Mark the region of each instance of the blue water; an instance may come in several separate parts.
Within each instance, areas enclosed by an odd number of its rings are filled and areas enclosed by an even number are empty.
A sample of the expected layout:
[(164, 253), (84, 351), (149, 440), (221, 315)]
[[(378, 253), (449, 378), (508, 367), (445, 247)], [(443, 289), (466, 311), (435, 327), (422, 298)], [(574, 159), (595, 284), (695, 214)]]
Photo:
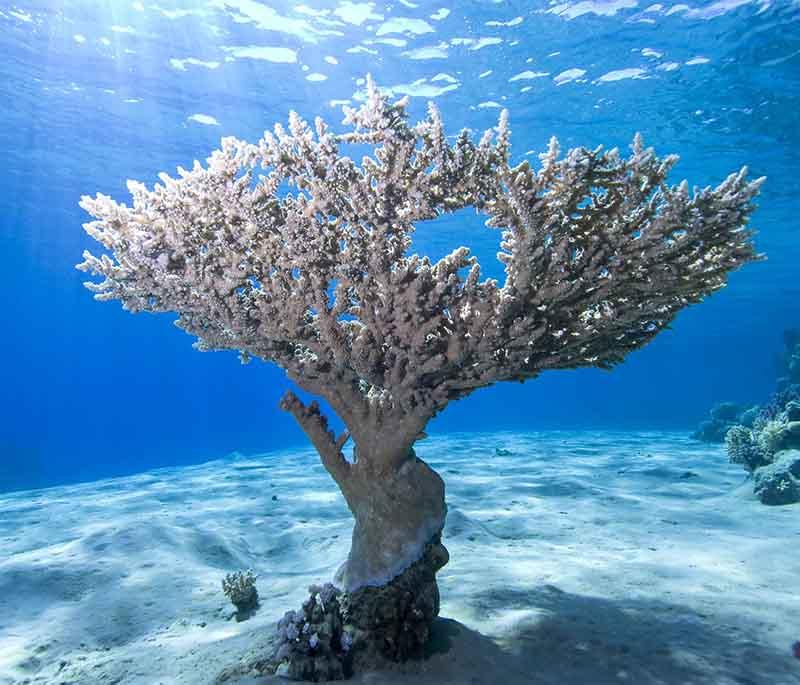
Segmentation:
[[(4, 156), (0, 188), (0, 491), (71, 482), (304, 443), (306, 437), (276, 403), (288, 385), (280, 369), (258, 362), (242, 367), (233, 353), (199, 354), (167, 315), (129, 315), (116, 303), (95, 303), (74, 266), (93, 241), (80, 228), (88, 218), (77, 205), (80, 195), (101, 192), (127, 202), (126, 178), (154, 183), (157, 172), (205, 158), (224, 134), (254, 140), (293, 108), (309, 119), (319, 114), (335, 125), (342, 117), (333, 100), (353, 100), (367, 71), (396, 94), (411, 93), (411, 116), (422, 118), (427, 99), (435, 99), (451, 133), (465, 126), (480, 131), (495, 124), (501, 106), (510, 109), (514, 157), (535, 156), (555, 134), (564, 146), (627, 146), (637, 130), (660, 153), (678, 153), (682, 159), (671, 178), (702, 186), (717, 183), (744, 164), (767, 178), (754, 219), (758, 248), (770, 258), (734, 274), (727, 289), (680, 315), (672, 328), (611, 373), (589, 370), (549, 373), (528, 384), (490, 387), (452, 405), (430, 425), (430, 432), (587, 427), (692, 428), (718, 399), (761, 402), (773, 387), (783, 328), (798, 324), (800, 241), (796, 234), (800, 168), (800, 3), (735, 0), (650, 5), (632, 0), (594, 0), (557, 4), (543, 2), (375, 3), (215, 1), (207, 2), (20, 2), (0, 4), (0, 144)], [(419, 226), (415, 248), (437, 258), (459, 244), (470, 245), (490, 273), (499, 235), (464, 213)]]

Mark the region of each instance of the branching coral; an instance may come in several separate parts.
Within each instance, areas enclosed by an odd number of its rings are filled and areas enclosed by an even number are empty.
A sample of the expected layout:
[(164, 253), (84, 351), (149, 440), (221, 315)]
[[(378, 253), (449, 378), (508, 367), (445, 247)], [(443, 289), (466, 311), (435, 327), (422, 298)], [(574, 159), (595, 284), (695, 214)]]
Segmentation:
[[(316, 403), (306, 406), (290, 391), (281, 403), (304, 428), (355, 516), (351, 553), (337, 580), (348, 590), (384, 584), (417, 562), (442, 529), (446, 512), (443, 481), (410, 449), (431, 418), (451, 401), (499, 381), (532, 379), (545, 370), (591, 366), (610, 368), (666, 328), (680, 310), (722, 287), (729, 272), (757, 258), (746, 225), (762, 180), (747, 181), (745, 168), (716, 187), (690, 191), (687, 183), (666, 184), (677, 156), (658, 157), (636, 136), (628, 157), (615, 150), (575, 148), (562, 156), (554, 137), (536, 169), (526, 161), (512, 166), (507, 113), (476, 142), (466, 130), (449, 142), (439, 111), (430, 104), (426, 120), (410, 125), (404, 99), (391, 105), (369, 79), (365, 104), (345, 111), (346, 133), (336, 134), (318, 117), (313, 128), (294, 113), (254, 145), (228, 137), (206, 162), (171, 178), (163, 173), (153, 189), (129, 181), (134, 204), (127, 206), (102, 195), (83, 198), (80, 205), (97, 219), (84, 227), (110, 254), (86, 253), (78, 268), (102, 276), (101, 282), (87, 284), (99, 300), (119, 299), (128, 311), (177, 312), (177, 326), (197, 337), (199, 350), (238, 350), (244, 362), (254, 357), (279, 364), (300, 387), (325, 399), (347, 426), (336, 438)], [(436, 262), (410, 251), (415, 224), (471, 206), (486, 216), (488, 226), (502, 230), (498, 258), (506, 268), (503, 282), (482, 278), (480, 265), (467, 247), (458, 247)], [(350, 143), (372, 150), (359, 164), (344, 153)], [(341, 449), (351, 436), (355, 444), (355, 464), (345, 459)]]
[[(725, 440), (727, 451), (731, 462), (741, 464), (753, 477), (754, 491), (762, 503), (772, 505), (791, 504), (800, 501), (800, 403), (797, 399), (797, 386), (790, 385), (776, 392), (768, 403), (755, 414), (752, 429), (742, 425), (734, 425), (726, 433)], [(787, 336), (787, 341), (795, 338)]]
[[(153, 190), (131, 181), (132, 208), (102, 196), (82, 198), (82, 207), (98, 218), (85, 229), (116, 257), (86, 255), (79, 268), (103, 275), (103, 282), (87, 284), (101, 300), (120, 299), (127, 310), (179, 312), (178, 326), (199, 337), (199, 349), (230, 349), (278, 363), (302, 386), (325, 397), (346, 419), (356, 440), (380, 425), (398, 427), (397, 442), (411, 442), (427, 421), (450, 400), (497, 381), (531, 378), (545, 369), (613, 365), (665, 328), (680, 309), (723, 286), (727, 272), (756, 257), (745, 224), (761, 180), (747, 182), (744, 169), (716, 187), (690, 193), (686, 183), (670, 187), (664, 182), (677, 157), (659, 158), (636, 137), (630, 158), (612, 151), (575, 149), (562, 158), (554, 138), (537, 172), (527, 162), (511, 167), (507, 115), (476, 144), (464, 131), (449, 145), (438, 110), (431, 104), (428, 119), (412, 127), (406, 122), (405, 101), (389, 106), (371, 82), (368, 101), (360, 110), (346, 110), (351, 133), (336, 136), (320, 118), (314, 130), (293, 113), (288, 132), (278, 125), (255, 146), (228, 137), (207, 162), (173, 179), (164, 174)], [(488, 216), (488, 225), (504, 228), (499, 258), (506, 266), (505, 284), (480, 279), (480, 267), (464, 246), (435, 263), (408, 251), (415, 223), (471, 205)], [(341, 143), (375, 145), (375, 154), (358, 165), (339, 151)], [(280, 197), (277, 190), (285, 182), (297, 191)], [(254, 183), (253, 173), (260, 165), (268, 171)]]
[(222, 586), (223, 592), (237, 609), (238, 612), (243, 614), (251, 611), (257, 607), (258, 603), (258, 594), (256, 586), (257, 575), (250, 569), (245, 571), (237, 571), (226, 575), (222, 581)]
[(773, 462), (777, 454), (788, 449), (800, 449), (800, 421), (787, 421), (784, 413), (779, 420), (771, 420), (752, 430), (740, 425), (735, 425), (728, 430), (725, 437), (726, 448), (731, 462), (741, 464), (750, 472)]
[(751, 474), (754, 470), (771, 462), (773, 454), (763, 443), (753, 431), (744, 426), (736, 425), (728, 430), (725, 437), (725, 443), (730, 462), (742, 465)]

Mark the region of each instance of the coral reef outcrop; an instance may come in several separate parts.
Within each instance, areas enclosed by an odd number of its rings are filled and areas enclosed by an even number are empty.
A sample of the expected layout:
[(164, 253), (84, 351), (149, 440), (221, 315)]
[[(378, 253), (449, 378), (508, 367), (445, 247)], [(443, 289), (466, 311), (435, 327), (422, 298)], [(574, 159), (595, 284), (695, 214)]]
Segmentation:
[(770, 463), (755, 470), (754, 475), (754, 492), (762, 503), (768, 505), (785, 505), (800, 502), (800, 451), (793, 449), (784, 452), (779, 455)]
[(711, 443), (721, 443), (725, 441), (726, 435), (731, 428), (738, 425), (752, 426), (758, 411), (758, 406), (744, 407), (732, 402), (723, 402), (716, 405), (710, 410), (708, 419), (703, 421), (691, 435), (693, 439)]
[[(798, 367), (796, 363), (800, 358), (800, 338), (795, 331), (787, 331), (784, 335), (785, 348), (781, 356), (781, 375), (778, 380), (778, 389), (764, 406), (751, 409), (747, 417), (741, 414), (737, 416), (738, 422), (728, 426), (724, 439), (730, 461), (741, 465), (753, 476), (754, 492), (762, 503), (769, 505), (782, 505), (800, 502), (800, 482), (797, 477), (800, 472), (800, 399), (798, 395), (798, 385), (793, 384), (793, 375)], [(734, 412), (727, 412), (724, 417), (729, 418)]]

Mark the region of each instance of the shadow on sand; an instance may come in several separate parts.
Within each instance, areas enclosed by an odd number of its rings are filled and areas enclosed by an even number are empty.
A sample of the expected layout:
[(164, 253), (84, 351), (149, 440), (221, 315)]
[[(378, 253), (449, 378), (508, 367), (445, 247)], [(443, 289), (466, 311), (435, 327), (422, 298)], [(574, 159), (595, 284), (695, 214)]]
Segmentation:
[[(471, 604), (488, 618), (509, 612), (517, 618), (502, 635), (486, 636), (446, 617), (437, 620), (426, 658), (389, 671), (356, 674), (351, 683), (398, 685), (598, 685), (626, 683), (638, 685), (800, 685), (800, 664), (788, 650), (781, 652), (758, 642), (758, 636), (735, 627), (714, 625), (689, 607), (660, 601), (628, 599), (618, 601), (566, 593), (551, 585), (525, 589), (491, 588), (472, 598)], [(238, 685), (286, 682), (273, 677), (236, 681)]]
[[(641, 685), (800, 685), (800, 663), (791, 656), (789, 645), (783, 653), (760, 641), (758, 635), (735, 626), (715, 625), (694, 610), (682, 605), (662, 601), (629, 599), (615, 600), (566, 593), (553, 586), (547, 585), (529, 589), (509, 588), (491, 588), (471, 599), (477, 613), (512, 612), (521, 618), (502, 634), (489, 637), (474, 633), (469, 636), (452, 636), (454, 623), (462, 633), (470, 629), (443, 618), (438, 627), (445, 634), (436, 641), (450, 641), (453, 648), (460, 642), (475, 640), (469, 651), (477, 652), (479, 647), (486, 657), (486, 673), (500, 666), (505, 672), (503, 683), (534, 683), (568, 685), (600, 685), (626, 682)], [(479, 678), (464, 683), (490, 683), (492, 678)]]

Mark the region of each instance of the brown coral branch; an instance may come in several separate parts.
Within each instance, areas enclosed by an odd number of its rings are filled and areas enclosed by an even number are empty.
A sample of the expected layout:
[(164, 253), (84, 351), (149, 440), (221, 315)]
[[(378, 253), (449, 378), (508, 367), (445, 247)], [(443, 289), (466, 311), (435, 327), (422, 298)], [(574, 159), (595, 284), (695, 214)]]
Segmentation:
[(322, 462), (328, 472), (343, 489), (349, 474), (350, 465), (343, 456), (341, 450), (350, 434), (346, 431), (337, 439), (332, 431), (328, 429), (327, 419), (321, 414), (318, 403), (314, 401), (307, 406), (291, 391), (287, 391), (283, 396), (280, 402), (280, 408), (291, 413), (304, 431), (318, 452)]

